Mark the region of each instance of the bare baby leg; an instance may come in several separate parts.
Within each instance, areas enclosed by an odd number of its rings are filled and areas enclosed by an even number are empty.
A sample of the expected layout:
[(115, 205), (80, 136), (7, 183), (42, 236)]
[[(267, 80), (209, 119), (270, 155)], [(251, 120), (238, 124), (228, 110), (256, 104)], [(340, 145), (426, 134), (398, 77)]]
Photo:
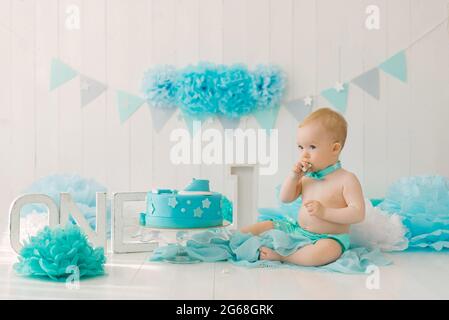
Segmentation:
[(340, 244), (336, 241), (332, 239), (322, 239), (313, 244), (307, 245), (301, 248), (291, 255), (285, 257), (280, 255), (271, 249), (264, 247), (260, 247), (260, 259), (263, 260), (282, 261), (304, 266), (320, 266), (328, 264), (337, 260), (341, 256), (342, 252)]
[(243, 227), (240, 231), (243, 233), (250, 233), (254, 235), (258, 235), (266, 231), (273, 229), (273, 222), (271, 221), (262, 221), (264, 222), (259, 222), (255, 224), (245, 227)]

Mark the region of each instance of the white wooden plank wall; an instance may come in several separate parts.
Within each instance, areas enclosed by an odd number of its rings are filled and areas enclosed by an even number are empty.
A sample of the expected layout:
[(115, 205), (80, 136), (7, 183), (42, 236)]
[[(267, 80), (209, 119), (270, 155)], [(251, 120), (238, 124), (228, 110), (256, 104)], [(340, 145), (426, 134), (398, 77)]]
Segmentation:
[[(213, 190), (222, 191), (226, 182), (226, 171), (224, 165), (172, 165), (169, 161), (170, 131), (185, 125), (176, 112), (160, 133), (153, 132), (150, 109), (144, 105), (126, 124), (120, 124), (116, 103), (116, 92), (110, 89), (84, 108), (80, 107), (79, 78), (74, 79), (52, 92), (48, 90), (51, 58), (58, 57), (84, 74), (105, 83), (112, 88), (139, 94), (143, 72), (152, 66), (170, 63), (180, 67), (200, 61), (208, 61), (228, 64), (241, 62), (253, 67), (260, 63), (277, 63), (287, 72), (289, 84), (287, 99), (316, 94), (340, 80), (345, 82), (370, 69), (409, 44), (449, 15), (448, 0), (362, 0), (136, 0), (132, 1), (112, 0), (1, 0), (0, 8), (0, 225), (5, 228), (8, 207), (13, 198), (37, 178), (56, 173), (77, 173), (97, 180), (111, 191), (146, 190), (152, 187), (183, 187), (193, 177), (210, 178)], [(342, 158), (344, 166), (358, 175), (368, 197), (381, 197), (390, 183), (402, 176), (420, 174), (439, 174), (449, 176), (449, 138), (447, 124), (449, 117), (449, 28), (443, 26), (407, 50), (409, 82), (405, 84), (381, 72), (381, 99), (377, 101), (355, 86), (350, 86), (346, 116), (349, 123), (349, 136)], [(290, 169), (297, 156), (295, 141), (296, 120), (285, 109), (281, 109), (277, 123), (279, 131), (279, 173), (271, 177), (259, 177), (259, 206), (275, 205), (274, 188)], [(375, 4), (380, 8), (380, 30), (370, 31), (364, 27), (366, 6)], [(65, 27), (67, 5), (77, 5), (81, 11), (80, 30), (70, 30)], [(259, 128), (254, 118), (244, 117), (239, 128)], [(216, 120), (205, 124), (204, 128), (222, 129), (221, 124)], [(322, 97), (318, 97), (317, 106), (329, 105)]]

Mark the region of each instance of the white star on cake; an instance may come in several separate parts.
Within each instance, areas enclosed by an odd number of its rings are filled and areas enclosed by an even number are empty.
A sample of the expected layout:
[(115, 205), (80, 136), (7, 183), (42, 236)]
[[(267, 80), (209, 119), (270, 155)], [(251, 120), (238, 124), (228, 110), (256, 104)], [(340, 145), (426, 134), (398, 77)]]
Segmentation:
[(199, 207), (195, 209), (194, 210), (194, 217), (198, 217), (201, 218), (203, 213), (203, 210)]
[(204, 199), (202, 202), (203, 208), (209, 208), (211, 203), (208, 198)]
[(178, 203), (175, 197), (171, 197), (173, 198), (169, 198), (168, 201), (168, 206), (173, 207), (171, 208), (175, 208)]

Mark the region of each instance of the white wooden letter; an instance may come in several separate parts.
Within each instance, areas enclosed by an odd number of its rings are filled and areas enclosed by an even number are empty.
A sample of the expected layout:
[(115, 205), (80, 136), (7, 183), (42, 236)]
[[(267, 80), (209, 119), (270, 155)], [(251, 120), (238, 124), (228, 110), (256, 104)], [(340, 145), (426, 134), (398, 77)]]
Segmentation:
[(112, 229), (112, 244), (113, 252), (116, 253), (144, 252), (152, 251), (159, 245), (155, 242), (149, 243), (125, 243), (123, 240), (123, 229), (124, 225), (123, 214), (123, 206), (125, 202), (130, 201), (146, 201), (147, 192), (127, 192), (125, 193), (114, 193), (112, 213), (113, 228)]
[(19, 254), (22, 248), (22, 244), (20, 242), (20, 213), (23, 206), (30, 204), (41, 204), (45, 205), (48, 209), (48, 213), (49, 225), (53, 227), (59, 224), (59, 211), (55, 203), (52, 198), (46, 195), (40, 194), (26, 194), (18, 197), (12, 202), (9, 213), (10, 215), (10, 240), (11, 246), (15, 252)]
[(69, 221), (69, 216), (72, 216), (81, 229), (85, 232), (90, 241), (96, 246), (101, 246), (106, 248), (106, 193), (102, 192), (96, 192), (96, 231), (92, 230), (88, 222), (73, 201), (69, 193), (61, 193), (61, 214), (60, 221), (63, 226)]

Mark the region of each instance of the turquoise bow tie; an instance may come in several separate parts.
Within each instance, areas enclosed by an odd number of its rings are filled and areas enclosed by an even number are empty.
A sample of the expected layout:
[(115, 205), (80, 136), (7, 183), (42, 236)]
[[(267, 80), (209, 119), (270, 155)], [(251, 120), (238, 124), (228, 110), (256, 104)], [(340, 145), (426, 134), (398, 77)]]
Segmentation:
[(340, 161), (337, 161), (336, 163), (325, 168), (319, 171), (313, 172), (309, 172), (305, 174), (305, 176), (318, 180), (323, 180), (325, 176), (335, 171), (340, 168), (341, 168), (341, 164)]

